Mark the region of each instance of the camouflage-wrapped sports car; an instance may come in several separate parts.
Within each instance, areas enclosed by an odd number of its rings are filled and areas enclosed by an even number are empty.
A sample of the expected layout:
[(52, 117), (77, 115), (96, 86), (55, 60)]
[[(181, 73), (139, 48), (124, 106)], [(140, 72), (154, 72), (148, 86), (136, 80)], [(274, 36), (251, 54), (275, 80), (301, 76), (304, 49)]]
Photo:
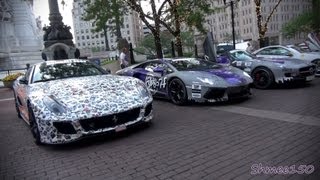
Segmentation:
[(117, 76), (108, 74), (106, 71), (88, 61), (80, 60), (62, 60), (60, 61), (48, 61), (36, 64), (28, 69), (25, 75), (18, 78), (15, 82), (13, 87), (16, 107), (18, 115), (30, 125), (32, 134), (34, 135), (37, 144), (45, 143), (50, 144), (67, 143), (86, 136), (111, 131), (117, 132), (141, 123), (149, 123), (153, 116), (152, 109), (152, 104), (153, 98), (143, 82), (135, 78)]
[(276, 58), (269, 58), (257, 57), (245, 51), (241, 50), (232, 50), (217, 59), (218, 63), (229, 64), (245, 71), (253, 77), (255, 88), (265, 89), (270, 87), (274, 83), (284, 83), (294, 81), (304, 81), (308, 82), (311, 81), (315, 78), (316, 66), (310, 63), (296, 59)]
[(117, 72), (117, 74), (135, 77), (145, 82), (150, 91), (155, 96), (170, 99), (174, 103), (178, 105), (184, 104), (189, 100), (200, 102), (207, 102), (226, 101), (230, 98), (247, 97), (250, 93), (250, 85), (252, 81), (251, 77), (246, 72), (230, 66), (228, 67), (224, 67), (213, 62), (194, 58), (178, 58), (174, 59), (151, 60), (128, 67)]

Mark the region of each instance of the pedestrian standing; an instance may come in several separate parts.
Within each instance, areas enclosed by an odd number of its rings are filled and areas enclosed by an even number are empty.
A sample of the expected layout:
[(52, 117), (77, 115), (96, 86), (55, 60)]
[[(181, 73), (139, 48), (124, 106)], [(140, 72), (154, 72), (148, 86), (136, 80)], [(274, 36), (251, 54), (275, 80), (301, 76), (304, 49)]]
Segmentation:
[(120, 60), (120, 65), (121, 69), (122, 69), (126, 68), (129, 64), (128, 55), (127, 56), (128, 50), (128, 49), (124, 47), (122, 50), (122, 52), (121, 52), (119, 60)]
[(247, 43), (248, 47), (246, 49), (247, 52), (252, 53), (254, 49), (253, 48), (253, 47), (250, 42)]

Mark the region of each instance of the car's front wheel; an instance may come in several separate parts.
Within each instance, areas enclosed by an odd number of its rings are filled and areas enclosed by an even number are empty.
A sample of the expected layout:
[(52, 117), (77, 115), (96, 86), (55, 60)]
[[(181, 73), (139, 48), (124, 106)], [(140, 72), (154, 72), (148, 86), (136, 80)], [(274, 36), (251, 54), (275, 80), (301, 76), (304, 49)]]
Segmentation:
[(172, 102), (177, 105), (183, 105), (187, 103), (187, 92), (186, 88), (184, 84), (180, 79), (176, 78), (174, 78), (174, 79), (170, 81), (169, 86), (168, 85), (169, 96)]
[(15, 91), (14, 93), (15, 107), (16, 108), (17, 116), (20, 118), (22, 118), (18, 103), (18, 96), (17, 98)]
[(261, 89), (266, 89), (270, 87), (274, 82), (274, 76), (272, 72), (269, 69), (261, 67), (256, 69), (255, 69), (252, 74), (252, 76), (254, 81), (253, 83), (256, 88)]
[(28, 105), (28, 109), (29, 119), (30, 129), (32, 134), (35, 139), (35, 144), (40, 145), (42, 144), (41, 139), (40, 141), (41, 138), (38, 125), (35, 118), (32, 108), (29, 106)]

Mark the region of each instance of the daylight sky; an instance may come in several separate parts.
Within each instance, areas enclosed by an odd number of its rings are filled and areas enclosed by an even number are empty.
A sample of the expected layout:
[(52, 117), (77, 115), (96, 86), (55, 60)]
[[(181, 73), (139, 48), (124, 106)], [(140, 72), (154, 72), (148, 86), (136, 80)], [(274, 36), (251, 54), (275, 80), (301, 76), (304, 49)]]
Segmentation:
[[(41, 17), (42, 25), (49, 25), (49, 18), (48, 20), (49, 15), (49, 11), (48, 0), (34, 0), (33, 5), (34, 12), (35, 16), (36, 17), (40, 16)], [(64, 7), (61, 5), (61, 1), (63, 0), (58, 0), (59, 8), (59, 10), (63, 18), (63, 23), (71, 27), (71, 31), (73, 34), (74, 29), (73, 29), (72, 10), (72, 5), (73, 1), (71, 0), (65, 0), (66, 5)], [(146, 2), (143, 2), (142, 4), (143, 6), (144, 11), (145, 10), (149, 9), (150, 5)], [(162, 0), (158, 1), (160, 2)]]

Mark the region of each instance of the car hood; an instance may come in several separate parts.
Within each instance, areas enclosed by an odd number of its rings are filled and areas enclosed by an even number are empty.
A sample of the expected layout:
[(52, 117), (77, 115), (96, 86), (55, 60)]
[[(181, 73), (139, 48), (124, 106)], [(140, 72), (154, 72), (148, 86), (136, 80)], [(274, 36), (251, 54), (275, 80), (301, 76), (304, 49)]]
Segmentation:
[(252, 83), (252, 79), (248, 74), (241, 70), (237, 68), (235, 68), (231, 66), (220, 66), (217, 68), (208, 69), (193, 71), (184, 71), (185, 76), (188, 77), (192, 77), (196, 79), (191, 81), (198, 81), (199, 79), (203, 79), (207, 78), (214, 81), (215, 82), (213, 86), (217, 87), (238, 86), (247, 85), (251, 83)]
[(46, 96), (49, 97), (63, 106), (66, 110), (65, 117), (72, 116), (70, 117), (76, 116), (79, 118), (117, 113), (123, 111), (136, 107), (141, 106), (151, 99), (149, 96), (143, 96), (142, 92), (144, 87), (142, 86), (140, 81), (134, 78), (109, 75), (98, 75), (100, 76), (95, 76), (72, 78), (36, 83), (30, 85), (29, 92), (30, 99), (32, 99), (33, 103), (39, 106), (38, 108), (43, 108), (47, 111), (46, 106), (43, 100)]

